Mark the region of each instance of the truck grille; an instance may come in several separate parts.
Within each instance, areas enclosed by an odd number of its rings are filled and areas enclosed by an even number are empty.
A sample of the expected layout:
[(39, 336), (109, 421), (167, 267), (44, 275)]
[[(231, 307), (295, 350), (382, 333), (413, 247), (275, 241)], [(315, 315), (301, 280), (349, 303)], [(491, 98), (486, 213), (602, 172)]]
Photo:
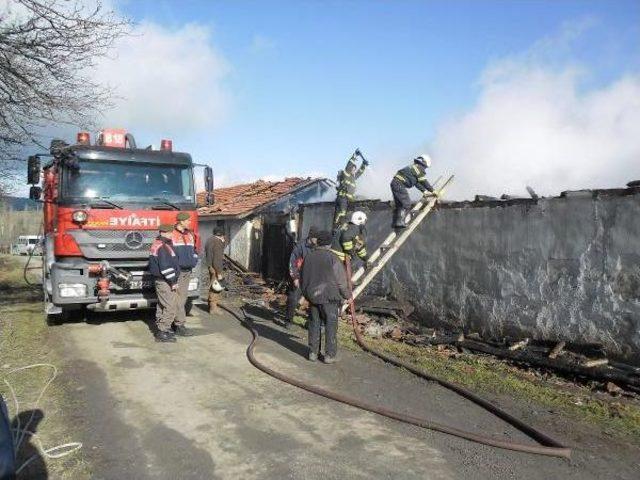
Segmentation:
[[(92, 238), (103, 239), (123, 239), (126, 234), (130, 232), (126, 230), (90, 230), (86, 229), (81, 231)], [(151, 243), (155, 239), (158, 234), (156, 230), (131, 230), (137, 232), (143, 235), (144, 238), (149, 238)]]
[(158, 233), (154, 230), (92, 230), (79, 229), (67, 232), (72, 235), (86, 258), (91, 259), (113, 259), (122, 258), (133, 259), (148, 258), (150, 247)]

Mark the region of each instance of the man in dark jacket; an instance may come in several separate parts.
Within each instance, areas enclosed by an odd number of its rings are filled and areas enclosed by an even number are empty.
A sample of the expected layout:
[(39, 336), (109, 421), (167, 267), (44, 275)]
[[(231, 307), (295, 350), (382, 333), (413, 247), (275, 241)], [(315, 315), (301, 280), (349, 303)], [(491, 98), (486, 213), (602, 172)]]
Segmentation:
[(316, 361), (320, 352), (321, 342), (321, 327), (323, 322), (325, 327), (325, 343), (324, 362), (328, 364), (335, 362), (337, 353), (337, 339), (338, 317), (341, 305), (345, 299), (350, 298), (345, 269), (341, 261), (330, 249), (332, 235), (329, 231), (318, 232), (318, 246), (310, 251), (305, 258), (301, 275), (301, 287), (303, 295), (310, 303), (309, 336), (308, 340), (309, 348), (309, 361)]
[(172, 232), (172, 237), (173, 247), (178, 258), (178, 262), (180, 267), (180, 273), (177, 284), (177, 290), (178, 304), (176, 316), (174, 323), (174, 330), (177, 335), (184, 336), (191, 336), (191, 332), (185, 327), (186, 319), (186, 314), (185, 307), (188, 297), (189, 284), (192, 277), (192, 270), (196, 267), (198, 260), (198, 256), (196, 250), (196, 241), (194, 233), (190, 230), (191, 222), (191, 215), (186, 212), (181, 212), (177, 214), (175, 227)]
[[(356, 187), (356, 181), (364, 172), (369, 163), (362, 155), (357, 148), (354, 153), (349, 159), (345, 168), (338, 173), (337, 182), (338, 180), (337, 194), (335, 202), (334, 223), (334, 228), (340, 227), (346, 220), (349, 203), (353, 201), (355, 197)], [(360, 168), (356, 171), (357, 164), (355, 160), (358, 155), (362, 160)]]
[(209, 285), (208, 298), (209, 314), (215, 314), (221, 313), (218, 306), (219, 290), (218, 292), (219, 281), (223, 280), (223, 265), (225, 242), (224, 232), (222, 228), (216, 227), (213, 232), (213, 236), (208, 239), (204, 247), (205, 252), (206, 264), (208, 268), (210, 284)]
[(158, 342), (176, 342), (172, 326), (176, 318), (178, 305), (177, 298), (178, 279), (180, 274), (180, 268), (177, 255), (173, 247), (171, 236), (173, 226), (169, 224), (164, 224), (159, 227), (159, 235), (154, 241), (151, 247), (149, 257), (149, 272), (155, 279), (154, 284), (157, 298), (156, 315), (156, 322), (157, 330), (155, 336)]
[(414, 159), (414, 163), (398, 171), (394, 177), (390, 185), (395, 205), (393, 224), (393, 228), (406, 228), (406, 223), (405, 218), (408, 212), (411, 208), (411, 201), (408, 192), (409, 188), (415, 187), (423, 193), (428, 192), (434, 193), (434, 189), (427, 180), (426, 175), (426, 169), (431, 166), (431, 158), (426, 154), (422, 154)]

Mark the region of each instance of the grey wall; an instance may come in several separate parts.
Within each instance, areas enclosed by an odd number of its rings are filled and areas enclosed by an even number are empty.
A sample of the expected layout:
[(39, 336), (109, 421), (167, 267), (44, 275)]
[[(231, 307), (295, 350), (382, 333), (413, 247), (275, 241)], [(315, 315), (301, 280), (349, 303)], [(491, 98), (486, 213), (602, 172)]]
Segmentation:
[[(505, 202), (448, 204), (431, 213), (409, 239), (369, 289), (371, 293), (404, 295), (417, 308), (416, 317), (428, 324), (445, 324), (496, 336), (531, 336), (535, 338), (603, 343), (609, 352), (635, 362), (640, 362), (640, 192), (628, 190), (571, 192), (565, 197)], [(391, 208), (388, 203), (370, 202), (357, 206), (369, 213), (368, 234), (370, 248), (378, 245), (389, 231)], [(326, 228), (330, 225), (333, 205), (324, 203), (305, 206), (303, 210), (303, 233), (313, 224)]]
[(227, 241), (225, 252), (228, 255), (234, 260), (246, 268), (250, 268), (251, 252), (251, 248), (252, 220), (237, 220), (233, 219), (227, 220), (212, 220), (202, 216), (199, 220), (199, 230), (201, 237), (202, 247), (211, 236), (215, 226), (220, 225), (224, 228)]

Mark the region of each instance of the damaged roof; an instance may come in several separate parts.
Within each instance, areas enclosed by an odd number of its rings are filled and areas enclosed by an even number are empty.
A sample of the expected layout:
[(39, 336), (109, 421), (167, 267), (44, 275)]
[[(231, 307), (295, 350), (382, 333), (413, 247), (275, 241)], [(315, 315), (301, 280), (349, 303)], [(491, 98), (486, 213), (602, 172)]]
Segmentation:
[(271, 181), (259, 180), (255, 182), (214, 189), (214, 204), (210, 206), (205, 206), (205, 192), (197, 192), (198, 216), (214, 216), (242, 218), (258, 210), (266, 207), (289, 195), (295, 194), (311, 186), (329, 181), (323, 178), (310, 178), (290, 177), (280, 181)]

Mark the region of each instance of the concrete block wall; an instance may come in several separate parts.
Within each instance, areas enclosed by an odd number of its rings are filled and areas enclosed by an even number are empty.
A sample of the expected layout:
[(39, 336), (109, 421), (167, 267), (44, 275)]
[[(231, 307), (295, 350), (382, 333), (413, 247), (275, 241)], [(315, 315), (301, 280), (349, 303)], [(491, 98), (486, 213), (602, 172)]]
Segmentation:
[[(406, 243), (369, 289), (370, 293), (383, 294), (392, 292), (405, 297), (416, 307), (416, 318), (430, 325), (448, 325), (495, 336), (531, 337), (541, 339), (602, 343), (611, 354), (640, 364), (640, 192), (636, 189), (572, 192), (560, 197), (502, 202), (456, 203), (441, 206), (429, 216)], [(368, 234), (370, 251), (390, 232), (391, 204), (384, 202), (362, 202), (357, 207), (369, 213)], [(312, 224), (325, 228), (330, 225), (333, 207), (330, 203), (304, 205), (302, 231), (306, 233)]]

